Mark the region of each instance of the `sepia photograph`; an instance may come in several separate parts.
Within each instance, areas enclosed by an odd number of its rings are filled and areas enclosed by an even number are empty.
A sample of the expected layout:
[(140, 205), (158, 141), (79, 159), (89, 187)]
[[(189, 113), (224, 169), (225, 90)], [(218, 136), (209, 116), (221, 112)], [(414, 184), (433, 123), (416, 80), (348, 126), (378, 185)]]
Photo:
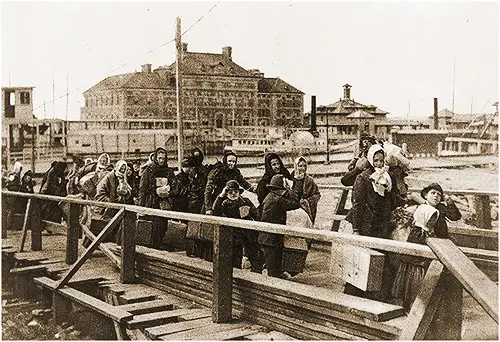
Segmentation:
[(376, 1), (35, 1), (1, 0), (2, 153), (1, 158), (2, 340), (252, 340), (256, 341), (295, 340), (498, 340), (498, 211), (499, 1)]

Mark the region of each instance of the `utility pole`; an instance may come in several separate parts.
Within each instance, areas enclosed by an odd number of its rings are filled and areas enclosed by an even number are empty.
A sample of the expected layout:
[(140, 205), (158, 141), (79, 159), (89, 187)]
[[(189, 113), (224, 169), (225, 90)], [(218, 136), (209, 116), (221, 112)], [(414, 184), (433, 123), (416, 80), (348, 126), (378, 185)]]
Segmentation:
[(182, 74), (181, 70), (182, 56), (181, 26), (181, 20), (178, 16), (176, 19), (176, 85), (177, 113), (178, 147), (178, 170), (181, 171), (181, 166), (183, 158), (184, 152), (183, 119), (183, 112), (182, 89)]
[(66, 98), (66, 107), (65, 120), (63, 124), (62, 135), (63, 135), (64, 153), (64, 160), (66, 160), (68, 156), (68, 146), (67, 142), (66, 131), (68, 123), (68, 118), (69, 98), (69, 73), (67, 73), (67, 79)]
[(329, 151), (329, 116), (328, 112), (324, 114), (326, 115), (326, 163), (327, 165), (330, 164)]
[(455, 61), (453, 61), (453, 86), (452, 103), (452, 111), (454, 114), (454, 107), (455, 91)]

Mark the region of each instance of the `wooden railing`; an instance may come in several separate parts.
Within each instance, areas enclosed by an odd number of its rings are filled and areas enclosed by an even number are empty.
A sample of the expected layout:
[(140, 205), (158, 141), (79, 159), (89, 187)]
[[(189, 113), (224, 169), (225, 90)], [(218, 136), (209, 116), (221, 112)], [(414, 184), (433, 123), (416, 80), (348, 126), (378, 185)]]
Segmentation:
[[(498, 191), (459, 190), (447, 190), (446, 194), (473, 196), (474, 198), (474, 211), (477, 215), (476, 220), (476, 224), (478, 228), (487, 229), (491, 229), (491, 225), (492, 221), (491, 218), (490, 197), (498, 197)], [(346, 187), (342, 185), (318, 184), (319, 189), (326, 189), (343, 191), (335, 210), (335, 213), (339, 215), (345, 215), (345, 205), (348, 194), (352, 187)], [(337, 231), (340, 223), (335, 219), (331, 230)], [(407, 190), (410, 193), (420, 193), (421, 189), (415, 188), (411, 188)]]
[[(207, 223), (214, 225), (214, 248), (212, 314), (214, 322), (226, 322), (231, 319), (232, 309), (232, 228), (239, 228), (300, 237), (333, 243), (346, 244), (400, 254), (421, 257), (434, 260), (426, 275), (419, 297), (415, 302), (408, 318), (412, 319), (401, 335), (406, 339), (423, 337), (428, 327), (421, 322), (432, 321), (436, 310), (434, 300), (444, 300), (449, 292), (438, 289), (451, 281), (442, 279), (449, 277), (449, 273), (442, 273), (443, 264), (460, 283), (478, 302), (493, 319), (498, 323), (498, 286), (490, 280), (470, 261), (465, 268), (457, 260), (466, 260), (470, 257), (481, 255), (492, 257), (491, 252), (468, 248), (458, 248), (447, 240), (434, 238), (430, 246), (370, 237), (327, 231), (312, 230), (306, 228), (212, 216), (160, 210), (130, 205), (91, 201), (75, 198), (2, 191), (3, 198), (10, 196), (30, 199), (23, 228), (25, 233), (29, 227), (32, 231), (32, 250), (42, 250), (39, 214), (41, 201), (62, 201), (70, 204), (70, 216), (68, 222), (66, 262), (73, 265), (57, 284), (57, 288), (63, 288), (72, 277), (106, 237), (118, 224), (122, 224), (122, 246), (120, 278), (123, 283), (135, 282), (135, 223), (137, 215), (149, 215), (173, 219)], [(119, 212), (114, 216), (82, 255), (78, 257), (78, 238), (80, 234), (80, 226), (78, 222), (78, 205), (87, 205), (115, 209)], [(340, 215), (334, 215), (333, 219), (341, 219)], [(448, 299), (451, 303), (457, 299)]]

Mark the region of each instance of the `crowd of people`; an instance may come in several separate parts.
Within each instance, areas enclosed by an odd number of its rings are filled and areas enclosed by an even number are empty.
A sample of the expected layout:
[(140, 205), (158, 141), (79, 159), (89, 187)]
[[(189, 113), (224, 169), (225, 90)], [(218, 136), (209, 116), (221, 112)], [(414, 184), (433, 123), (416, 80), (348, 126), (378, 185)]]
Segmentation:
[[(295, 160), (293, 170), (289, 172), (278, 153), (267, 153), (264, 159), (264, 173), (256, 187), (246, 180), (238, 168), (238, 156), (232, 151), (226, 151), (221, 162), (205, 164), (202, 149), (194, 148), (181, 162), (181, 171), (168, 167), (167, 151), (160, 147), (151, 153), (147, 162), (118, 160), (113, 166), (109, 155), (104, 153), (96, 160), (74, 157), (71, 165), (55, 160), (42, 179), (40, 194), (60, 196), (76, 196), (90, 200), (137, 205), (144, 207), (249, 220), (314, 228), (318, 204), (321, 196), (318, 186), (308, 172), (308, 158), (300, 156)], [(352, 207), (345, 220), (352, 225), (353, 234), (424, 244), (427, 237), (449, 238), (446, 220), (459, 220), (461, 216), (453, 201), (446, 195), (439, 184), (433, 183), (422, 189), (420, 196), (409, 194), (405, 179), (408, 174), (409, 162), (400, 148), (387, 142), (382, 142), (371, 136), (362, 136), (359, 145), (359, 155), (351, 161), (341, 183), (346, 186), (352, 186)], [(383, 301), (400, 300), (407, 311), (415, 298), (428, 265), (425, 259), (393, 254), (384, 265), (382, 287), (380, 291), (365, 292), (347, 283), (345, 289), (346, 293)], [(241, 269), (245, 255), (250, 264), (251, 271), (279, 278), (292, 277), (283, 269), (284, 235), (236, 228), (233, 231), (233, 266)], [(185, 242), (186, 255), (213, 261), (213, 242), (203, 234), (203, 224), (188, 224)], [(12, 172), (2, 174), (2, 186), (11, 191), (34, 192), (33, 172), (27, 171), (22, 175), (22, 164), (16, 161)], [(82, 206), (79, 219), (80, 224), (89, 227), (94, 219), (106, 223), (117, 213), (115, 209)], [(151, 248), (162, 248), (169, 219), (152, 215), (140, 218), (151, 223)], [(46, 201), (42, 208), (42, 219), (57, 222), (68, 219), (61, 205), (55, 201)], [(22, 212), (27, 202), (17, 201), (11, 205), (11, 213)], [(245, 191), (256, 193), (257, 206), (245, 195)]]

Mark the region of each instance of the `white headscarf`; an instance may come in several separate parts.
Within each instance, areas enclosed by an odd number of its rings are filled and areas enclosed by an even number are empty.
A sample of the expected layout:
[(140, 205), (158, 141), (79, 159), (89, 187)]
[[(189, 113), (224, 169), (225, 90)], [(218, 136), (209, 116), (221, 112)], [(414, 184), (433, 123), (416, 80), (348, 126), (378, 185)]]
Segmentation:
[(23, 166), (21, 162), (20, 161), (16, 161), (14, 164), (13, 169), (14, 173), (20, 174), (22, 171)]
[(294, 161), (294, 175), (296, 179), (301, 179), (304, 177), (300, 178), (297, 178), (298, 172), (298, 165), (300, 161), (302, 161), (306, 163), (306, 167), (308, 165), (307, 160), (302, 156), (298, 156)]
[(413, 224), (416, 226), (421, 228), (426, 231), (431, 231), (431, 227), (428, 227), (428, 223), (432, 216), (435, 215), (439, 216), (439, 211), (435, 208), (427, 204), (422, 204), (418, 206), (413, 215)]
[(376, 153), (380, 151), (384, 152), (384, 150), (379, 144), (373, 144), (369, 149), (367, 153), (367, 159), (370, 164), (375, 170), (375, 172), (371, 174), (369, 178), (372, 180), (373, 190), (381, 196), (385, 196), (385, 191), (390, 192), (392, 188), (392, 181), (387, 171), (388, 167), (384, 166), (383, 168), (378, 168), (374, 166), (374, 157)]
[[(115, 165), (115, 166), (114, 170), (116, 175), (120, 178), (124, 177), (126, 173), (127, 164), (125, 160), (119, 160)], [(126, 171), (122, 172), (120, 170), (124, 165), (125, 166), (125, 170)]]
[[(106, 169), (110, 162), (110, 156), (106, 153), (104, 153), (100, 155), (97, 160), (97, 164), (96, 168), (99, 170), (101, 170)], [(101, 163), (101, 159), (102, 157), (106, 157), (106, 164)]]

